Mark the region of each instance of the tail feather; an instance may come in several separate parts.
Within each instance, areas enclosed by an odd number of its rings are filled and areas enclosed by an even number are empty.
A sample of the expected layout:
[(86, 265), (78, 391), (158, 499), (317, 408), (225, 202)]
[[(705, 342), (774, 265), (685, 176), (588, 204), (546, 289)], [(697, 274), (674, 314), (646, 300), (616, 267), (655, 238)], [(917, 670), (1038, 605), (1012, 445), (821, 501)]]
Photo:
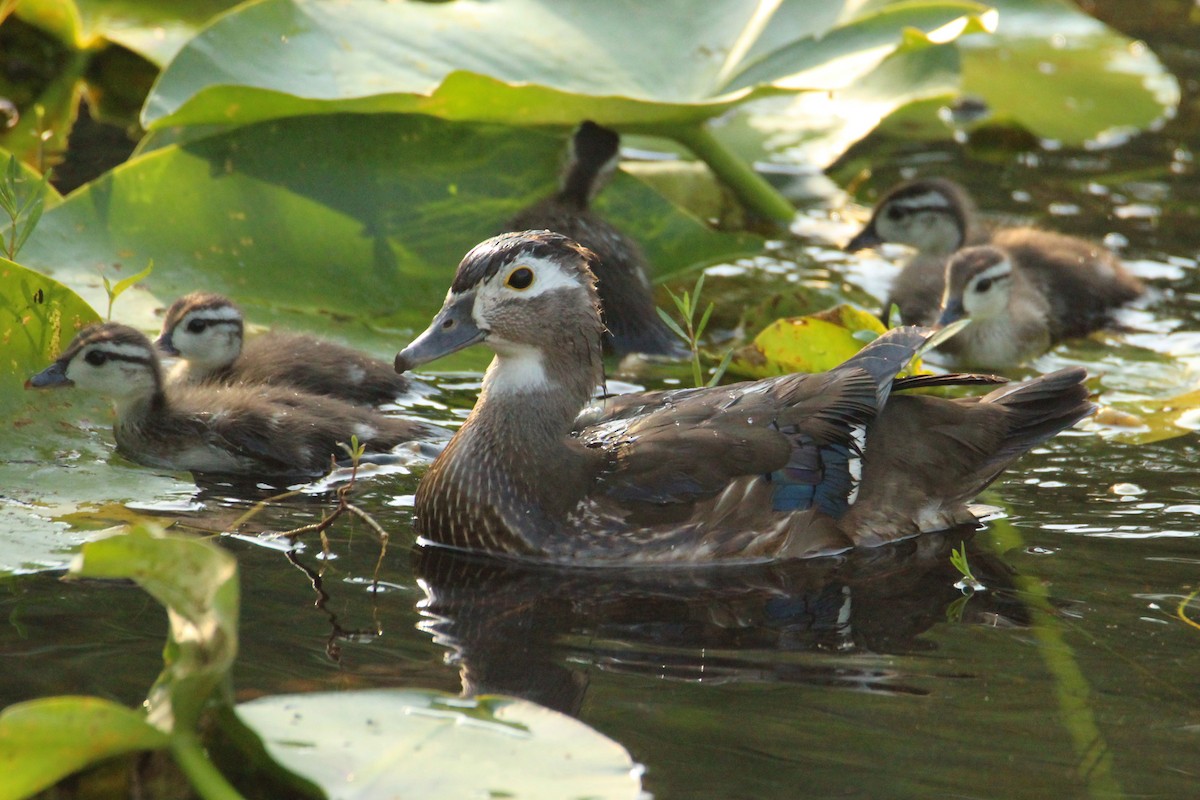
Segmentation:
[(1083, 382), (1087, 373), (1079, 367), (1058, 371), (1021, 384), (1003, 386), (982, 397), (951, 400), (917, 395), (897, 395), (868, 429), (859, 495), (839, 524), (843, 531), (859, 544), (871, 545), (968, 522), (973, 518), (968, 504), (1021, 455), (1094, 411)]

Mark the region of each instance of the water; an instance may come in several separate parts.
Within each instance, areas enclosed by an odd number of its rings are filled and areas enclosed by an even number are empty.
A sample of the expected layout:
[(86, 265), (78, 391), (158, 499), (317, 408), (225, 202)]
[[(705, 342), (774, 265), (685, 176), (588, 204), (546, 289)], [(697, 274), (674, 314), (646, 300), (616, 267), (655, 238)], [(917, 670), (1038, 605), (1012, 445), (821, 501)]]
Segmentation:
[[(332, 505), (328, 492), (291, 497), (253, 514), (234, 536), (222, 535), (267, 492), (231, 497), (223, 486), (168, 492), (169, 504), (118, 504), (93, 516), (116, 522), (149, 516), (218, 540), (239, 558), (243, 591), (242, 643), (234, 678), (240, 700), (283, 692), (394, 687), (514, 693), (570, 713), (627, 747), (646, 768), (645, 789), (658, 798), (1032, 798), (1189, 797), (1198, 794), (1200, 725), (1197, 647), (1200, 643), (1200, 451), (1194, 415), (1143, 428), (1089, 424), (1025, 456), (982, 498), (1003, 512), (980, 531), (956, 531), (838, 560), (752, 569), (642, 573), (519, 569), (415, 548), (409, 508), (420, 470), (375, 476), (360, 483), (354, 499), (392, 534), (377, 575), (381, 545), (364, 524), (344, 519), (331, 530), (328, 557), (313, 537), (291, 548), (270, 533), (311, 522)], [(934, 171), (963, 181), (986, 210), (1117, 244), (1154, 291), (1125, 321), (1139, 332), (1064, 346), (1036, 363), (1039, 370), (1074, 362), (1089, 365), (1102, 400), (1151, 419), (1162, 400), (1196, 388), (1200, 283), (1195, 225), (1200, 189), (1191, 155), (1200, 149), (1200, 108), (1194, 76), (1200, 52), (1169, 25), (1152, 40), (1185, 85), (1185, 102), (1176, 120), (1115, 150), (1051, 150), (1002, 144), (920, 146), (878, 138), (857, 150), (832, 174), (843, 183), (869, 163), (880, 191), (908, 173)], [(1, 705), (51, 693), (90, 693), (137, 705), (160, 669), (166, 615), (132, 585), (63, 581), (55, 570), (0, 581)], [(847, 256), (816, 239), (778, 249), (760, 260), (715, 270), (706, 290), (729, 312), (754, 304), (774, 314), (879, 290), (890, 266)], [(477, 375), (439, 380), (422, 413), (447, 422), (459, 421), (477, 390)], [(948, 553), (962, 542), (983, 591), (964, 597)], [(106, 469), (108, 432), (87, 431), (80, 471)], [(852, 227), (821, 207), (808, 211), (804, 228), (837, 237)], [(636, 385), (658, 385), (662, 378), (637, 374)], [(1099, 9), (1115, 16), (1120, 2)]]

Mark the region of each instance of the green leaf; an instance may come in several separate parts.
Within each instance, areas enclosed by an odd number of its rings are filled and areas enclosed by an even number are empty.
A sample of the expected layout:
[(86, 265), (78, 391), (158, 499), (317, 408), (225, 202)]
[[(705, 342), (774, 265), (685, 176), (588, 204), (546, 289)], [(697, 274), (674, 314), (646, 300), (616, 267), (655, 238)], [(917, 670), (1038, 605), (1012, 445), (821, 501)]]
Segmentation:
[(5, 342), (0, 352), (0, 410), (13, 407), (24, 398), (23, 384), (26, 378), (45, 367), (61, 353), (80, 328), (100, 320), (98, 314), (69, 288), (46, 276), (0, 257), (0, 341)]
[[(380, 4), (371, 0), (353, 0), (331, 5), (280, 0), (247, 4), (219, 19), (185, 46), (164, 72), (144, 107), (145, 126), (246, 122), (281, 116), (341, 110), (419, 112), (450, 118), (529, 124), (571, 124), (588, 117), (606, 125), (647, 127), (696, 124), (752, 96), (783, 90), (835, 88), (848, 85), (903, 42), (907, 30), (944, 31), (986, 7), (968, 2), (909, 2), (863, 17), (852, 2), (832, 3), (828, 0), (784, 0), (782, 11), (766, 0), (715, 0), (699, 6), (689, 0), (587, 2), (583, 0), (511, 0), (501, 3), (477, 2)], [(832, 28), (804, 28), (789, 36), (769, 23), (774, 14), (786, 23), (808, 12)], [(662, 47), (662, 41), (687, 42), (687, 47)]]
[(162, 732), (146, 722), (143, 714), (101, 698), (77, 696), (61, 696), (20, 703), (6, 708), (0, 715), (0, 769), (5, 777), (0, 782), (0, 800), (17, 800), (34, 794), (53, 785), (70, 774), (98, 761), (125, 753), (163, 748), (169, 740)]
[(218, 14), (237, 5), (238, 0), (20, 0), (17, 13), (20, 18), (44, 30), (75, 50), (99, 49), (107, 41), (121, 45), (161, 67), (208, 21)]
[(437, 692), (418, 690), (376, 690), (370, 691), (314, 693), (267, 697), (237, 706), (238, 715), (264, 739), (268, 752), (281, 764), (320, 786), (328, 796), (349, 800), (385, 797), (475, 797), (568, 798), (641, 798), (640, 770), (623, 747), (573, 718), (521, 699), (488, 696), (469, 699)]
[(1148, 127), (1172, 111), (1181, 99), (1178, 82), (1146, 47), (1113, 30), (1064, 0), (999, 0), (993, 4), (1000, 12), (1000, 24), (994, 37), (966, 37), (958, 42), (963, 51), (963, 91), (983, 98), (993, 109), (996, 120), (1015, 122), (1040, 137), (1076, 146), (1092, 139), (1104, 142), (1121, 141), (1134, 131)]
[[(22, 254), (25, 260), (66, 282), (101, 308), (106, 301), (99, 272), (154, 261), (154, 273), (140, 285), (154, 294), (130, 291), (122, 301), (121, 318), (151, 330), (161, 323), (154, 310), (179, 295), (199, 288), (226, 292), (245, 303), (338, 313), (375, 325), (418, 329), (441, 303), (458, 261), (471, 246), (501, 230), (507, 217), (555, 188), (565, 140), (535, 131), (447, 123), (425, 117), (336, 115), (286, 120), (243, 128), (183, 145), (171, 145), (136, 158), (75, 193), (64, 204), (46, 213)], [(665, 274), (760, 248), (757, 238), (716, 233), (674, 207), (636, 179), (620, 173), (597, 201), (597, 210), (642, 244), (657, 273)], [(330, 326), (327, 315), (307, 319), (316, 331)], [(380, 342), (395, 347), (396, 335)]]
[(751, 344), (736, 351), (729, 365), (729, 371), (743, 376), (759, 378), (796, 372), (813, 373), (831, 369), (857, 353), (865, 344), (855, 334), (863, 329), (878, 334), (886, 330), (875, 315), (847, 305), (841, 305), (827, 311), (808, 316), (777, 320), (756, 336)]
[(235, 558), (204, 540), (167, 535), (149, 526), (138, 526), (129, 532), (85, 544), (69, 570), (76, 577), (132, 579), (168, 609), (170, 628), (165, 656), (166, 665), (147, 698), (147, 721), (165, 732), (193, 732), (204, 704), (227, 678), (237, 650), (237, 624), (239, 596)]

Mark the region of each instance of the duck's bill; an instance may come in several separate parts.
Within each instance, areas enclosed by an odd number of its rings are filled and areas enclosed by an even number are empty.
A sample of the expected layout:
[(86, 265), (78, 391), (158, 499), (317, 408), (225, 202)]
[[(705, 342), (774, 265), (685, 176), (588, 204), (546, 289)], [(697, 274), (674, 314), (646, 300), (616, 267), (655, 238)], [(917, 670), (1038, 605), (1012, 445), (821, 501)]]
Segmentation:
[(869, 224), (844, 245), (843, 250), (851, 253), (867, 249), (873, 249), (878, 247), (884, 242), (876, 232), (874, 226)]
[(397, 355), (394, 364), (397, 373), (403, 373), (413, 368), (461, 350), (483, 340), (484, 332), (478, 327), (473, 318), (474, 292), (468, 292), (447, 303), (424, 332)]
[(162, 352), (170, 356), (177, 357), (181, 355), (180, 351), (173, 345), (173, 341), (171, 333), (163, 333), (155, 342), (155, 346)]
[(37, 388), (57, 388), (74, 386), (73, 381), (67, 378), (64, 365), (56, 362), (45, 369), (26, 380), (24, 385), (26, 389)]
[[(948, 326), (965, 318), (966, 314), (965, 308), (961, 300), (953, 300), (946, 303), (936, 324), (940, 327)], [(959, 326), (959, 328), (965, 326), (965, 321), (963, 326)]]

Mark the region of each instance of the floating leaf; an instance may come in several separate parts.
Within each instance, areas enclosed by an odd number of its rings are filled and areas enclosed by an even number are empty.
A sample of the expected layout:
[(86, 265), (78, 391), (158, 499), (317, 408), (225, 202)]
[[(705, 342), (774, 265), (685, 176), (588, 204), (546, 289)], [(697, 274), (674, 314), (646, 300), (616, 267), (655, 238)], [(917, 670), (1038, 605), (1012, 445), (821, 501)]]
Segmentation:
[(163, 731), (194, 731), (201, 709), (218, 685), (227, 680), (237, 649), (237, 623), (239, 604), (236, 560), (230, 555), (203, 540), (166, 535), (145, 525), (123, 534), (87, 543), (71, 566), (71, 575), (92, 578), (131, 578), (168, 609), (170, 629), (165, 656), (166, 666), (147, 698), (148, 720)]
[(102, 698), (75, 696), (59, 696), (20, 703), (6, 708), (0, 715), (0, 769), (5, 777), (0, 782), (0, 800), (16, 800), (30, 796), (53, 785), (67, 776), (93, 763), (125, 753), (163, 748), (168, 740), (165, 734), (146, 722), (143, 714)]
[(735, 353), (728, 368), (731, 373), (758, 378), (798, 372), (809, 373), (827, 371), (848, 359), (869, 342), (886, 330), (878, 318), (867, 312), (849, 305), (840, 305), (826, 311), (807, 316), (777, 320), (756, 336), (753, 342)]
[(573, 718), (521, 699), (490, 696), (467, 699), (438, 692), (417, 690), (378, 690), (318, 693), (267, 697), (237, 706), (238, 715), (264, 739), (269, 754), (281, 764), (320, 786), (331, 799), (354, 800), (385, 797), (519, 797), (528, 800), (574, 798), (641, 798), (640, 770), (623, 747)]
[[(242, 302), (333, 312), (368, 322), (417, 329), (441, 303), (457, 263), (471, 246), (501, 230), (507, 217), (554, 188), (565, 142), (559, 137), (507, 128), (447, 123), (425, 117), (332, 115), (284, 120), (241, 128), (191, 143), (164, 147), (136, 158), (79, 191), (45, 215), (23, 252), (26, 263), (45, 269), (103, 307), (106, 301), (99, 274), (114, 269), (136, 270), (153, 260), (155, 271), (143, 284), (154, 296), (130, 290), (121, 300), (119, 317), (149, 329), (160, 324), (153, 312), (178, 295), (199, 289), (227, 292)], [(598, 200), (597, 209), (643, 244), (652, 263), (663, 274), (760, 248), (757, 238), (716, 233), (674, 207), (636, 179), (619, 174)], [(329, 325), (328, 317), (313, 317), (314, 330)]]

